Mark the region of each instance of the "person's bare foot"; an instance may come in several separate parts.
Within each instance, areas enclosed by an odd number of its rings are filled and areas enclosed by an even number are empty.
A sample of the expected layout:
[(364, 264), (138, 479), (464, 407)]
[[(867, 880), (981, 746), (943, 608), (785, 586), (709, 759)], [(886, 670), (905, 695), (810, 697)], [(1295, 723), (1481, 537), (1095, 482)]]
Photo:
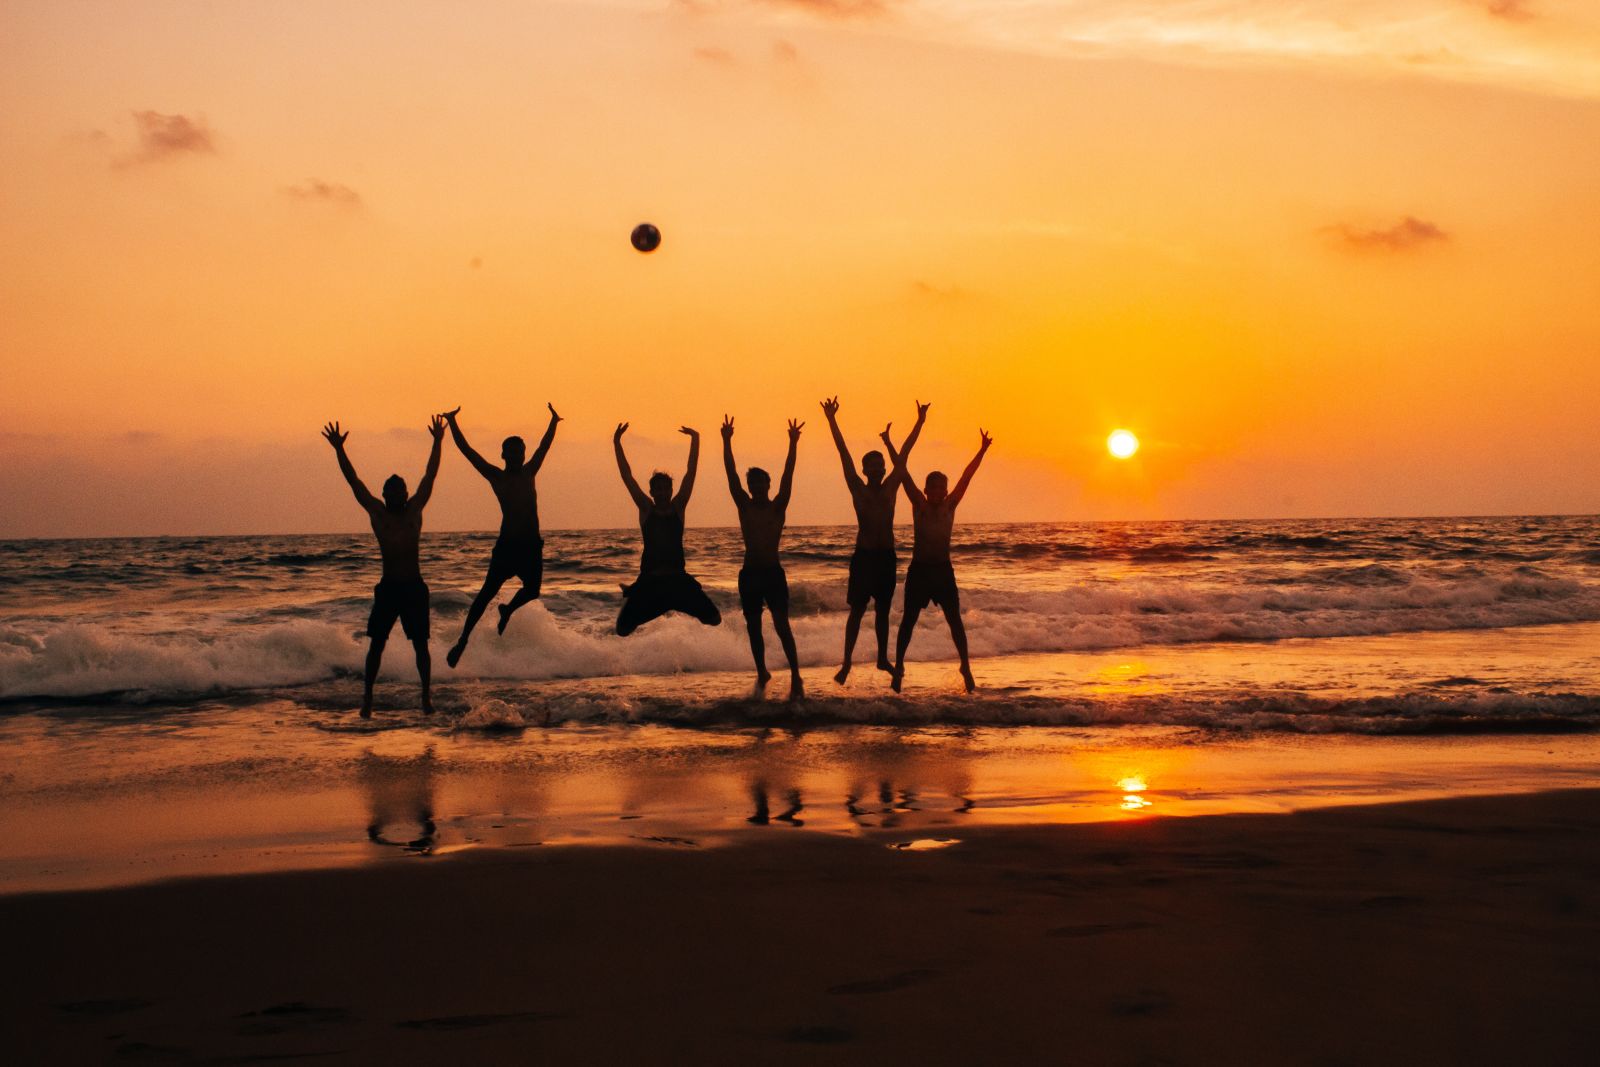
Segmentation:
[(880, 656), (876, 665), (879, 670), (892, 675), (894, 672), (894, 668), (886, 656)]
[(424, 715), (433, 715), (435, 710), (431, 698), (428, 694), (424, 694), (421, 701), (422, 710)]
[(758, 671), (756, 687), (757, 691), (763, 691), (770, 682), (772, 675), (765, 667), (760, 667)]
[(903, 666), (891, 668), (891, 684), (892, 690), (896, 693), (901, 693), (904, 675), (904, 670)]
[(791, 677), (791, 685), (788, 697), (788, 703), (797, 703), (803, 701), (804, 697), (804, 687), (800, 675), (796, 674)]
[(459, 642), (449, 650), (446, 657), (448, 666), (453, 669), (456, 667), (465, 649), (465, 645)]
[(975, 691), (976, 687), (974, 679), (969, 666), (964, 665), (959, 669), (964, 683), (966, 692), (971, 693)]
[(364, 720), (369, 720), (372, 716), (372, 708), (370, 698), (364, 701), (359, 713), (359, 717)]
[(851, 670), (851, 663), (847, 662), (834, 674), (833, 679), (837, 684), (842, 685), (846, 684)]
[(497, 610), (499, 614), (499, 621), (497, 627), (497, 633), (503, 635), (507, 626), (512, 613), (511, 609), (506, 605), (499, 605)]

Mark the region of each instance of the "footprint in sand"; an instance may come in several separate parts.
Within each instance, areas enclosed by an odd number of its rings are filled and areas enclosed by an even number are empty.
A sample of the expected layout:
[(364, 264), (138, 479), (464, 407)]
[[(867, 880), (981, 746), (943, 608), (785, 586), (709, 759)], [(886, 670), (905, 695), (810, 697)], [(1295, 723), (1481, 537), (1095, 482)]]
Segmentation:
[(902, 972), (882, 978), (865, 980), (838, 985), (828, 988), (827, 993), (834, 995), (849, 995), (872, 994), (895, 991), (920, 984), (938, 976), (938, 972), (927, 969), (916, 969)]

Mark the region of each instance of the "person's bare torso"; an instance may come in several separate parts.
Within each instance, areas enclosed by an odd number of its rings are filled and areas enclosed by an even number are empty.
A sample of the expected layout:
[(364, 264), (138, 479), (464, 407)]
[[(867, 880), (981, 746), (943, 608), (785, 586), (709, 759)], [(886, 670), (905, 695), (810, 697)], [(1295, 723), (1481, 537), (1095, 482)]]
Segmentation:
[(748, 567), (772, 566), (779, 564), (779, 546), (786, 517), (785, 510), (780, 508), (775, 501), (759, 502), (751, 500), (740, 504), (738, 508), (741, 528), (745, 546), (744, 564)]
[(857, 550), (891, 550), (895, 549), (894, 519), (899, 486), (892, 480), (886, 480), (875, 486), (865, 483), (852, 488), (853, 503), (858, 522), (856, 545)]
[(529, 467), (525, 466), (516, 471), (499, 471), (489, 480), (500, 505), (502, 516), (500, 532), (502, 536), (538, 536), (539, 532), (536, 485), (534, 475)]
[(369, 512), (371, 526), (379, 544), (382, 563), (382, 577), (386, 580), (420, 580), (420, 533), (422, 526), (421, 511), (409, 507), (399, 513), (380, 506)]
[(926, 501), (913, 507), (914, 538), (913, 561), (946, 563), (950, 561), (950, 546), (953, 528), (954, 506), (947, 498), (937, 504)]

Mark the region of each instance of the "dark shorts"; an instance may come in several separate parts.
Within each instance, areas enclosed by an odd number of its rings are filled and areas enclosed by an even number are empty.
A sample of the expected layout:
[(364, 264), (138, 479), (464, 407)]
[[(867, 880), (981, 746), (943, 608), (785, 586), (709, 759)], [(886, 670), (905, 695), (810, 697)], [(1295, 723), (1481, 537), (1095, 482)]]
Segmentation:
[(847, 602), (851, 608), (863, 607), (873, 599), (886, 608), (891, 603), (897, 579), (897, 558), (894, 549), (856, 549), (850, 560)]
[(721, 612), (705, 593), (697, 580), (683, 572), (641, 575), (632, 585), (622, 587), (625, 599), (616, 624), (617, 634), (626, 636), (645, 623), (673, 611), (685, 613), (708, 625), (720, 625)]
[(959, 594), (952, 566), (950, 562), (929, 562), (913, 560), (909, 565), (904, 586), (905, 590), (903, 611), (920, 610), (931, 602), (947, 609), (959, 610)]
[(519, 577), (525, 590), (535, 597), (539, 595), (542, 583), (543, 561), (542, 557), (543, 539), (536, 537), (509, 537), (502, 535), (492, 550), (487, 581), (501, 583), (512, 577)]
[(375, 588), (373, 605), (367, 628), (367, 635), (374, 640), (386, 640), (398, 618), (406, 638), (415, 641), (428, 639), (430, 631), (430, 606), (428, 585), (420, 579), (387, 579), (379, 582)]
[(776, 613), (787, 613), (789, 602), (789, 591), (785, 571), (781, 565), (742, 568), (738, 577), (738, 587), (741, 609), (746, 618), (759, 618), (764, 606)]

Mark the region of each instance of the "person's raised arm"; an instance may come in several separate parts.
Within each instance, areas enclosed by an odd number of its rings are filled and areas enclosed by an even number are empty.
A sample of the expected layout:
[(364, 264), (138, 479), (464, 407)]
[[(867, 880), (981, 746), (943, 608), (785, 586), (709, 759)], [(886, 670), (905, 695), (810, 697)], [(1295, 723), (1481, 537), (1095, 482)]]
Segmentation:
[(345, 442), (348, 436), (348, 431), (342, 431), (337, 421), (328, 423), (324, 428), (322, 434), (335, 451), (339, 467), (359, 504), (370, 513), (381, 507), (380, 503), (359, 478), (345, 450)]
[(540, 469), (553, 442), (557, 429), (558, 423), (562, 420), (551, 404), (547, 404), (551, 418), (546, 430), (531, 460), (527, 465), (530, 474), (537, 474)]
[(860, 487), (863, 483), (861, 477), (856, 471), (847, 444), (837, 423), (837, 414), (839, 407), (837, 396), (820, 402), (829, 425), (833, 440), (840, 458), (847, 483), (852, 489)]
[(965, 493), (985, 454), (992, 443), (992, 437), (984, 430), (980, 429), (980, 447), (977, 453), (967, 466), (949, 497), (950, 505), (952, 509), (958, 505)]
[(923, 494), (915, 485), (906, 468), (906, 455), (895, 448), (891, 436), (892, 423), (886, 425), (880, 436), (893, 462), (892, 470), (887, 480), (891, 485), (897, 480), (913, 504), (920, 507), (924, 500)]
[(685, 508), (691, 497), (696, 477), (699, 456), (700, 438), (698, 431), (686, 426), (680, 428), (680, 432), (690, 437), (691, 441), (686, 474), (682, 480), (679, 491), (674, 500), (674, 505), (681, 512)]
[(625, 486), (634, 502), (641, 508), (648, 508), (651, 504), (650, 498), (643, 492), (633, 475), (622, 444), (622, 437), (630, 425), (625, 422), (619, 424), (614, 433), (614, 449), (619, 471)]
[(788, 425), (788, 437), (789, 441), (784, 470), (782, 474), (776, 504), (779, 510), (786, 509), (791, 498), (793, 478), (797, 454), (797, 446), (804, 423), (790, 418)]
[(432, 439), (431, 448), (425, 471), (408, 505), (411, 510), (420, 512), (424, 508), (431, 496), (440, 465), (442, 440), (445, 426), (442, 416), (436, 415), (430, 420), (429, 429)]
[(913, 429), (909, 434), (902, 446), (900, 460), (903, 468), (909, 461), (909, 457), (919, 437), (925, 422), (930, 405), (916, 400), (917, 416)]
[(724, 421), (721, 427), (721, 433), (723, 444), (723, 460), (730, 493), (737, 506), (741, 507), (749, 501), (748, 493), (740, 484), (731, 443), (734, 432), (733, 418), (725, 414)]
[(481, 475), (489, 479), (497, 470), (471, 447), (458, 425), (457, 418), (460, 409), (459, 405), (457, 408), (444, 414), (454, 442), (463, 455)]

